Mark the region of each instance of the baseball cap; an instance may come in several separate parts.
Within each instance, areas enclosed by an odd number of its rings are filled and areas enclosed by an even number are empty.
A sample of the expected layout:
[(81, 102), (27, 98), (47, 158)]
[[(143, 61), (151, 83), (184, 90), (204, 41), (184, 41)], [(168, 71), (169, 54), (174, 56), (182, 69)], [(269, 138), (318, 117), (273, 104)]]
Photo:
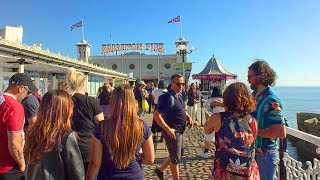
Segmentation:
[(140, 85), (146, 86), (145, 82), (144, 81), (140, 81), (139, 84)]
[(34, 85), (32, 80), (31, 77), (26, 74), (22, 73), (16, 73), (18, 74), (14, 74), (9, 80), (9, 83), (12, 84), (19, 85), (28, 86), (29, 90), (33, 93), (39, 90), (38, 89), (35, 85)]

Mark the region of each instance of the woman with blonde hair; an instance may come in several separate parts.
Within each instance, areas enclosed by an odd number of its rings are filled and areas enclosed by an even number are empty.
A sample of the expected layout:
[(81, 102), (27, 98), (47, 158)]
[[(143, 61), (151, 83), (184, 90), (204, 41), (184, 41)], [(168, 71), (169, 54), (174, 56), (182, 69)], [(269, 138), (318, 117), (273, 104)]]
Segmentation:
[(90, 151), (90, 147), (92, 132), (96, 126), (96, 122), (104, 120), (104, 116), (101, 108), (97, 99), (93, 97), (87, 96), (85, 94), (87, 88), (86, 81), (86, 76), (81, 72), (79, 72), (74, 69), (70, 69), (70, 71), (67, 75), (66, 80), (67, 83), (74, 102), (74, 113), (72, 119), (72, 127), (77, 133), (79, 137), (79, 143), (78, 143), (82, 156), (84, 167), (86, 173), (88, 167)]
[(65, 179), (83, 179), (85, 178), (82, 160), (79, 148), (77, 142), (77, 136), (71, 127), (71, 118), (73, 111), (73, 102), (68, 93), (62, 90), (53, 90), (48, 92), (43, 96), (35, 123), (28, 130), (26, 136), (25, 154), (26, 162), (28, 163), (25, 172), (26, 179), (58, 179), (56, 180)]
[(132, 88), (128, 85), (122, 85), (115, 88), (112, 93), (110, 102), (111, 112), (109, 118), (99, 124), (95, 129), (93, 133), (91, 148), (95, 152), (91, 151), (89, 167), (87, 175), (87, 180), (94, 180), (98, 174), (97, 179), (129, 179), (140, 180), (144, 179), (144, 174), (141, 163), (145, 163), (149, 164), (153, 163), (155, 157), (153, 143), (150, 129), (145, 122), (137, 117), (137, 112), (136, 103)]

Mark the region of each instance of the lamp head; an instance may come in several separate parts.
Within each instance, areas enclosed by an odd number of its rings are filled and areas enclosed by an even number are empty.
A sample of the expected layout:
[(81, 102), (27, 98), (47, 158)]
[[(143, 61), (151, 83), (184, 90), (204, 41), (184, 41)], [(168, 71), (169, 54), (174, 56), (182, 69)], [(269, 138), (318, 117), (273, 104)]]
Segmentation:
[(180, 44), (181, 45), (177, 46), (176, 51), (179, 52), (181, 50), (186, 50), (186, 45)]

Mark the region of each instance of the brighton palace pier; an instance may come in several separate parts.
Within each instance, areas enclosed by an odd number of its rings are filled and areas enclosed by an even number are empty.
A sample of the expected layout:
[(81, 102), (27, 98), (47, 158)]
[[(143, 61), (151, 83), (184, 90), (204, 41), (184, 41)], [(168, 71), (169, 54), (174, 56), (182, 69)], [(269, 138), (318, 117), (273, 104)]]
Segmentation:
[[(13, 27), (6, 26), (0, 30), (0, 82), (2, 82), (0, 89), (1, 93), (7, 87), (9, 78), (16, 72), (23, 72), (29, 74), (34, 80), (42, 95), (50, 89), (57, 88), (59, 82), (65, 81), (66, 74), (69, 68), (74, 68), (88, 75), (88, 90), (89, 95), (95, 95), (98, 89), (103, 83), (112, 81), (116, 84), (126, 83), (139, 79), (147, 82), (152, 81), (157, 84), (158, 80), (163, 80), (168, 83), (171, 75), (178, 72), (182, 73), (182, 58), (177, 54), (164, 54), (164, 45), (161, 43), (143, 43), (121, 44), (103, 44), (101, 48), (103, 56), (91, 56), (90, 52), (91, 46), (87, 41), (83, 40), (76, 44), (77, 52), (77, 57), (76, 59), (57, 53), (52, 52), (48, 49), (42, 49), (41, 44), (26, 45), (22, 43), (23, 35), (23, 26)], [(183, 37), (175, 42), (176, 46), (181, 45), (186, 45), (189, 43)], [(191, 62), (185, 72), (189, 77), (191, 70)], [(187, 65), (188, 58), (187, 54), (184, 59)]]
[[(87, 89), (89, 95), (95, 96), (98, 89), (103, 83), (112, 81), (116, 84), (127, 83), (139, 79), (156, 82), (159, 80), (164, 80), (168, 83), (171, 75), (178, 72), (182, 74), (182, 64), (186, 65), (184, 70), (186, 75), (190, 77), (191, 65), (187, 56), (181, 56), (178, 54), (164, 54), (165, 48), (162, 43), (144, 43), (122, 44), (103, 44), (101, 49), (104, 56), (91, 56), (90, 51), (91, 45), (84, 40), (76, 44), (77, 50), (77, 59), (51, 52), (49, 49), (42, 49), (41, 44), (26, 45), (22, 43), (23, 35), (23, 29), (21, 26), (17, 27), (6, 27), (0, 29), (0, 81), (2, 84), (0, 87), (0, 92), (3, 92), (9, 83), (9, 79), (14, 73), (21, 72), (29, 74), (34, 80), (39, 90), (42, 94), (51, 89), (57, 88), (59, 82), (65, 81), (66, 74), (69, 68), (74, 68), (85, 73), (87, 77), (88, 84)], [(277, 179), (308, 179), (320, 180), (320, 163), (319, 159), (320, 149), (319, 124), (315, 125), (314, 120), (318, 122), (319, 114), (298, 113), (298, 124), (299, 130), (287, 127), (287, 136), (295, 139), (297, 146), (300, 144), (303, 152), (311, 155), (308, 161), (300, 162), (289, 155), (286, 148), (287, 142), (283, 139), (280, 144), (277, 174)], [(195, 128), (186, 131), (185, 144), (187, 149), (186, 154), (186, 159), (194, 158), (194, 161), (186, 160), (181, 167), (184, 175), (183, 179), (189, 179), (199, 177), (201, 179), (210, 179), (210, 172), (203, 173), (201, 170), (209, 170), (212, 165), (212, 160), (197, 159), (198, 157), (195, 149), (203, 146), (196, 143), (202, 142), (202, 137), (198, 135), (203, 133), (203, 129), (200, 125)], [(175, 41), (176, 48), (180, 45), (187, 45), (189, 42), (182, 38)], [(146, 166), (147, 179), (154, 179), (154, 173)], [(164, 153), (158, 158), (163, 158), (167, 157), (167, 153), (164, 149)], [(204, 109), (200, 109), (198, 114), (204, 114)], [(207, 64), (208, 68), (211, 61), (215, 62), (213, 57)], [(151, 55), (145, 54), (149, 51), (152, 51)], [(158, 152), (160, 146), (155, 146)], [(152, 123), (152, 116), (148, 119)], [(199, 119), (204, 120), (202, 115)], [(209, 168), (202, 168), (205, 166)], [(199, 139), (191, 138), (195, 137)]]

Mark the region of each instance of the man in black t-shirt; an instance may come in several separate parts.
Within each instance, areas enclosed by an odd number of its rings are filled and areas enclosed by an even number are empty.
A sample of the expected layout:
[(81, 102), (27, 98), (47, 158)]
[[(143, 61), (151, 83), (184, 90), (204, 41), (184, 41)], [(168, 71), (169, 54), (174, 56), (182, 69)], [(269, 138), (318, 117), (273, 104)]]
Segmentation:
[(26, 97), (26, 98), (21, 101), (23, 102), (21, 102), (24, 108), (25, 115), (25, 119), (24, 130), (26, 131), (29, 126), (33, 124), (36, 120), (37, 119), (37, 115), (39, 107), (39, 102), (37, 98), (31, 93)]
[(157, 175), (160, 179), (163, 179), (163, 172), (170, 164), (170, 169), (174, 180), (179, 179), (179, 164), (181, 157), (181, 151), (183, 139), (183, 134), (185, 130), (186, 124), (188, 123), (190, 128), (193, 127), (193, 121), (191, 117), (187, 114), (184, 101), (181, 95), (184, 85), (184, 80), (180, 74), (174, 74), (171, 78), (170, 87), (168, 87), (168, 92), (160, 96), (158, 101), (157, 108), (154, 114), (154, 120), (160, 125), (163, 130), (163, 135), (169, 152), (169, 156), (163, 163), (160, 167), (154, 170)]

